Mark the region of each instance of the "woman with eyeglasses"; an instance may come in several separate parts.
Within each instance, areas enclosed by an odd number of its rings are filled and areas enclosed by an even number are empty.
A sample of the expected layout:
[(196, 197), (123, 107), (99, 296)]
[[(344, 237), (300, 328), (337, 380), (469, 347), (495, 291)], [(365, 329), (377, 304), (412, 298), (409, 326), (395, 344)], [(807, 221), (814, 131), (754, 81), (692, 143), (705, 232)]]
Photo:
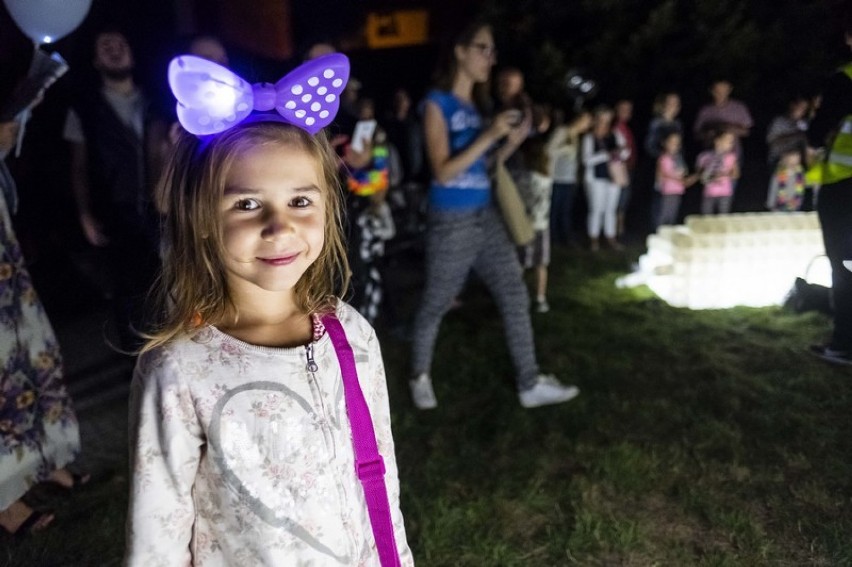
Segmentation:
[(491, 159), (504, 160), (525, 140), (530, 125), (517, 110), (502, 111), (487, 123), (483, 118), (483, 109), (489, 108), (488, 83), (497, 53), (491, 27), (482, 21), (470, 25), (455, 37), (446, 56), (435, 88), (427, 94), (424, 111), (424, 130), (427, 154), (432, 171), (426, 249), (426, 280), (420, 307), (414, 320), (411, 391), (415, 407), (429, 410), (437, 405), (430, 376), (434, 348), (441, 320), (462, 288), (472, 269), (485, 284), (496, 302), (501, 314), (515, 371), (520, 403), (526, 408), (568, 401), (578, 394), (577, 388), (559, 383), (553, 376), (540, 374), (535, 352), (529, 310), (529, 298), (516, 252), (494, 203), (488, 165)]

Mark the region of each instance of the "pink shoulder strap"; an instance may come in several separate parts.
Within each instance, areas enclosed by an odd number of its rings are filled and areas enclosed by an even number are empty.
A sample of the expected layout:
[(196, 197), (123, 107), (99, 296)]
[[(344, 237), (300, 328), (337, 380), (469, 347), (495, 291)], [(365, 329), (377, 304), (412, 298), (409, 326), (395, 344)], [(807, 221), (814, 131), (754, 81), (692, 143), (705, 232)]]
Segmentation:
[(386, 486), (384, 479), (385, 469), (384, 462), (378, 451), (376, 437), (368, 407), (359, 384), (354, 356), (352, 349), (341, 324), (333, 313), (322, 316), (322, 322), (333, 344), (341, 368), (347, 413), (351, 426), (355, 458), (356, 473), (363, 487), (373, 533), (382, 567), (399, 567), (400, 563), (395, 540)]

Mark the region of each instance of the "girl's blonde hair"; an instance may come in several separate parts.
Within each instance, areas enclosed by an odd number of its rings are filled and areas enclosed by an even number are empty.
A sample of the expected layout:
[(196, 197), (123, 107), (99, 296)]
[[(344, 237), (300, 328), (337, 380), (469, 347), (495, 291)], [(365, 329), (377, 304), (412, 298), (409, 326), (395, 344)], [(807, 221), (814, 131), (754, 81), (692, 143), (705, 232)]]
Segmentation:
[(169, 159), (157, 189), (157, 199), (164, 215), (162, 229), (165, 246), (162, 272), (155, 283), (152, 295), (157, 323), (153, 331), (144, 335), (147, 341), (142, 350), (147, 351), (181, 336), (190, 336), (204, 324), (220, 324), (227, 314), (239, 314), (227, 284), (220, 208), (227, 177), (234, 163), (249, 149), (259, 146), (283, 146), (304, 150), (316, 160), (325, 200), (324, 245), (319, 255), (295, 285), (295, 296), (298, 307), (306, 313), (333, 312), (336, 300), (347, 288), (350, 275), (342, 228), (343, 207), (337, 167), (337, 159), (324, 132), (313, 136), (294, 126), (276, 122), (259, 122), (235, 127), (211, 139), (200, 140), (186, 132), (182, 135)]

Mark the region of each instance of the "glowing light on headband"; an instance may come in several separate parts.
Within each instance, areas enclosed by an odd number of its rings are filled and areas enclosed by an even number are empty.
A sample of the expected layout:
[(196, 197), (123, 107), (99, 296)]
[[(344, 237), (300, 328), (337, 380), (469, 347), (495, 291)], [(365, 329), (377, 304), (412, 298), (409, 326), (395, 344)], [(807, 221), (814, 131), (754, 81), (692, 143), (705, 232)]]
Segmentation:
[(218, 134), (248, 119), (278, 121), (294, 125), (314, 135), (333, 120), (339, 108), (341, 94), (349, 78), (350, 67), (348, 57), (339, 53), (333, 53), (307, 62), (291, 72), (274, 84), (266, 83), (250, 84), (225, 67), (198, 57), (185, 55), (174, 58), (169, 64), (168, 77), (170, 87), (177, 100), (177, 116), (182, 126), (189, 132), (198, 136)]

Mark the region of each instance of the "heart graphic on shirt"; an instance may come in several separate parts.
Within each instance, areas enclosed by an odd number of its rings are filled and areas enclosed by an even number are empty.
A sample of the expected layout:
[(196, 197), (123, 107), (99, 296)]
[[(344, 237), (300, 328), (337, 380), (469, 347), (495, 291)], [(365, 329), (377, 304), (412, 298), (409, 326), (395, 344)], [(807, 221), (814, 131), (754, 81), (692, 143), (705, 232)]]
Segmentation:
[[(305, 439), (315, 435), (318, 418), (309, 403), (301, 396), (283, 384), (270, 381), (261, 381), (244, 384), (227, 392), (213, 408), (208, 433), (208, 442), (210, 453), (226, 482), (262, 521), (274, 527), (285, 529), (318, 551), (328, 555), (345, 564), (349, 563), (349, 556), (336, 554), (291, 515), (309, 498), (314, 501), (322, 496), (322, 489), (311, 489), (310, 494), (294, 492), (288, 485), (294, 474), (303, 474), (292, 466), (294, 462), (311, 458), (310, 452), (322, 453), (322, 447), (304, 443)], [(301, 418), (288, 408), (286, 421), (281, 421), (274, 410), (276, 404), (294, 404), (305, 411)], [(233, 416), (251, 415), (255, 416), (254, 422)], [(266, 402), (272, 403), (272, 412)]]

